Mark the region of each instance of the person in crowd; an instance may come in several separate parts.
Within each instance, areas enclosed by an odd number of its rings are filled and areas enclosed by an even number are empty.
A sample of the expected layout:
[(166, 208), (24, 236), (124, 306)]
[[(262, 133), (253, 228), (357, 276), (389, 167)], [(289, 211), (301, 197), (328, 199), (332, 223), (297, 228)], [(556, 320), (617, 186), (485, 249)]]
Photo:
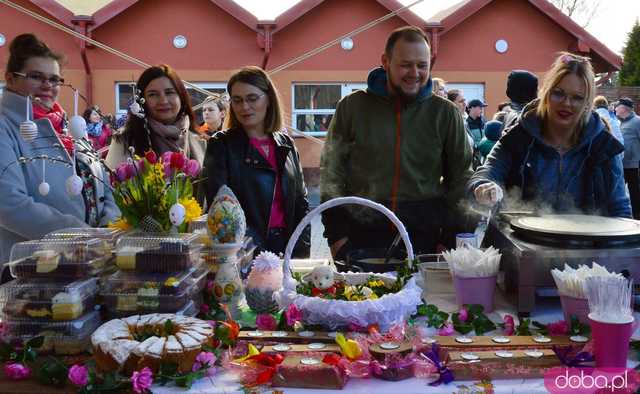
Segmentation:
[(107, 121), (106, 123), (98, 106), (91, 106), (84, 111), (83, 116), (87, 124), (87, 135), (92, 144), (93, 148), (97, 151), (103, 148), (109, 144), (112, 132)]
[(432, 77), (433, 85), (433, 94), (445, 98), (447, 98), (447, 92), (445, 87), (446, 83), (442, 78), (440, 78), (434, 77), (433, 79)]
[(514, 127), (497, 142), (484, 165), (473, 175), (467, 186), (469, 192), (479, 204), (492, 205), (498, 202), (506, 191), (516, 190), (522, 200), (552, 209), (556, 212), (573, 212), (577, 210), (587, 213), (616, 217), (631, 217), (631, 205), (625, 190), (621, 159), (619, 153), (623, 151), (623, 146), (607, 130), (607, 126), (593, 110), (593, 99), (595, 95), (594, 72), (589, 59), (564, 52), (557, 58), (545, 76), (538, 98), (526, 106)]
[(499, 104), (497, 108), (497, 112), (508, 112), (512, 110), (510, 104), (510, 102), (503, 102)]
[(463, 118), (466, 119), (467, 115), (466, 110), (466, 100), (463, 94), (462, 90), (456, 89), (452, 89), (447, 92), (447, 99), (455, 104)]
[[(308, 198), (299, 155), (292, 138), (287, 135), (284, 127), (279, 96), (273, 83), (264, 70), (257, 67), (245, 67), (233, 75), (228, 82), (227, 89), (230, 96), (230, 109), (225, 131), (218, 132), (209, 140), (204, 165), (204, 171), (207, 178), (207, 200), (211, 202), (221, 185), (227, 185), (235, 193), (246, 215), (248, 233), (260, 249), (282, 254), (293, 231), (309, 210)], [(292, 254), (297, 257), (308, 257), (310, 246), (310, 232), (308, 227), (299, 238)]]
[(484, 109), (487, 105), (480, 100), (474, 99), (469, 102), (467, 109), (466, 130), (473, 142), (473, 157), (472, 168), (475, 170), (482, 162), (481, 155), (478, 149), (480, 143), (484, 135), (483, 134), (485, 120), (483, 115)]
[[(21, 34), (10, 43), (8, 61), (4, 77), (6, 84), (0, 103), (0, 263), (7, 262), (13, 243), (39, 238), (52, 231), (68, 227), (103, 226), (118, 219), (120, 212), (114, 202), (106, 173), (90, 143), (84, 138), (74, 140), (66, 133), (67, 115), (57, 100), (64, 81), (61, 76), (60, 67), (63, 57), (53, 51), (43, 42), (33, 34)], [(83, 182), (83, 188), (79, 194), (67, 192), (67, 181), (75, 173)], [(35, 121), (37, 132), (34, 139), (20, 132), (21, 125), (28, 118)], [(63, 161), (28, 160), (23, 163), (18, 162), (20, 158), (32, 159), (43, 155)], [(76, 168), (70, 168), (75, 154)], [(30, 96), (32, 105), (27, 105)]]
[(639, 172), (640, 152), (640, 119), (634, 111), (634, 101), (627, 97), (619, 99), (615, 108), (616, 115), (620, 122), (620, 128), (623, 136), (624, 144), (624, 156), (623, 160), (624, 172), (624, 177), (627, 184), (633, 210), (633, 215), (634, 219), (640, 219), (640, 176)]
[(506, 95), (510, 100), (510, 105), (511, 111), (506, 115), (504, 119), (502, 132), (514, 123), (522, 112), (523, 108), (530, 102), (536, 98), (538, 87), (538, 79), (536, 75), (526, 70), (512, 70), (508, 76), (507, 81)]
[(620, 122), (614, 114), (609, 113), (609, 105), (608, 100), (603, 96), (601, 95), (594, 98), (594, 109), (608, 125), (611, 132), (616, 138), (620, 142), (624, 145), (624, 139), (620, 127)]
[(137, 97), (129, 108), (126, 123), (122, 132), (114, 134), (106, 160), (108, 167), (114, 169), (130, 157), (129, 147), (133, 147), (135, 155), (142, 156), (148, 151), (152, 150), (159, 155), (169, 151), (174, 152), (182, 152), (190, 159), (194, 159), (203, 164), (206, 144), (199, 133), (195, 131), (194, 114), (191, 104), (190, 97), (182, 81), (178, 75), (170, 66), (162, 64), (150, 67), (143, 71), (136, 84)]
[(484, 162), (496, 143), (499, 139), (501, 135), (501, 131), (502, 125), (500, 121), (493, 120), (486, 123), (483, 132), (483, 137), (481, 141), (478, 145), (478, 150), (481, 156), (482, 162)]
[(202, 103), (202, 110), (204, 121), (204, 123), (196, 130), (208, 139), (216, 132), (221, 130), (224, 123), (225, 117), (228, 111), (228, 107), (227, 102), (222, 95), (215, 94), (205, 98), (205, 99)]
[[(432, 83), (429, 75), (430, 50), (425, 33), (418, 27), (402, 27), (392, 32), (387, 41), (382, 58), (382, 67), (373, 70), (368, 77), (368, 88), (351, 93), (339, 102), (328, 132), (321, 159), (321, 201), (342, 196), (360, 196), (383, 204), (395, 212), (408, 229), (414, 249), (421, 252), (434, 252), (445, 220), (443, 213), (455, 218), (456, 207), (463, 194), (464, 184), (470, 175), (471, 153), (460, 112), (452, 102), (433, 94)], [(391, 225), (383, 216), (373, 212), (365, 214), (361, 209), (340, 206), (323, 212), (325, 231), (334, 258), (343, 259), (348, 251), (354, 249), (385, 247), (391, 243), (395, 235)]]

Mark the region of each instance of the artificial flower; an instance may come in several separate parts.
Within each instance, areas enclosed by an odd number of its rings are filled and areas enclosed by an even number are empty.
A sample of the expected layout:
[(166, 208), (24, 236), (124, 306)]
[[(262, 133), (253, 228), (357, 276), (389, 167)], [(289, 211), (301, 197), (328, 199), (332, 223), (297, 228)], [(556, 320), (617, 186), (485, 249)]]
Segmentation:
[(192, 198), (183, 198), (178, 201), (184, 206), (185, 210), (185, 222), (190, 222), (198, 217), (202, 216), (202, 209), (201, 207), (195, 198), (191, 197)]
[(28, 378), (31, 374), (31, 369), (23, 364), (15, 362), (11, 362), (4, 365), (4, 373), (9, 379), (14, 380), (23, 380)]
[(355, 340), (350, 339), (346, 339), (342, 333), (337, 333), (335, 340), (339, 346), (343, 355), (352, 361), (358, 359), (362, 354), (362, 350), (359, 345)]
[(293, 303), (288, 306), (286, 312), (285, 310), (285, 315), (287, 323), (288, 326), (292, 327), (297, 323), (302, 321), (303, 315), (302, 317), (302, 312), (297, 308), (295, 304), (294, 305)]
[(192, 160), (188, 160), (184, 166), (184, 171), (187, 176), (189, 176), (193, 178), (197, 177), (199, 173), (201, 168), (199, 163), (197, 160), (191, 159)]
[(139, 394), (143, 393), (150, 389), (152, 385), (153, 381), (153, 375), (151, 369), (150, 370), (147, 366), (140, 371), (134, 371), (131, 377), (131, 381), (134, 391)]
[(547, 324), (546, 328), (547, 328), (549, 335), (555, 336), (558, 335), (567, 335), (568, 331), (569, 331), (569, 327), (566, 321), (564, 320), (559, 320), (559, 321), (552, 323)]
[(466, 322), (468, 319), (468, 311), (466, 307), (461, 307), (463, 308), (459, 311), (458, 320), (462, 322)]
[(437, 330), (437, 335), (442, 336), (450, 336), (454, 334), (454, 329), (452, 324), (450, 323), (452, 322), (447, 322), (446, 325), (445, 325)]
[(173, 152), (170, 159), (170, 166), (174, 169), (178, 170), (182, 170), (184, 167), (186, 162), (186, 158), (185, 157), (182, 153), (178, 152)]
[(504, 327), (504, 335), (510, 336), (515, 334), (515, 324), (513, 316), (512, 316), (508, 314), (503, 317)]
[(212, 376), (216, 373), (215, 363), (217, 359), (213, 353), (209, 352), (200, 352), (197, 356), (195, 361), (192, 367), (192, 372), (196, 372), (203, 368), (207, 368), (207, 376)]
[(76, 364), (72, 366), (69, 370), (68, 374), (68, 378), (71, 383), (77, 386), (86, 386), (88, 383), (88, 370), (86, 366)]
[(270, 331), (276, 330), (277, 326), (277, 322), (275, 318), (270, 314), (266, 313), (262, 314), (258, 314), (256, 317), (256, 325), (259, 330), (263, 330)]
[(249, 343), (247, 347), (247, 353), (245, 356), (235, 359), (234, 362), (242, 362), (246, 361), (250, 358), (256, 356), (260, 354), (260, 352), (253, 344)]

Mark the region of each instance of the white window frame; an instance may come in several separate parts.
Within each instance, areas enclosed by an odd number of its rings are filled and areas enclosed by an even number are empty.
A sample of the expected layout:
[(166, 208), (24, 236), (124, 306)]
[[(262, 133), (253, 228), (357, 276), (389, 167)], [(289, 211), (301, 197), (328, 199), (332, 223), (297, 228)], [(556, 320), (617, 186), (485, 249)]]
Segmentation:
[[(332, 115), (335, 113), (335, 109), (295, 109), (295, 90), (296, 86), (307, 85), (341, 85), (341, 99), (352, 92), (352, 90), (363, 89), (367, 87), (367, 83), (347, 82), (310, 82), (306, 81), (304, 82), (293, 82), (291, 88), (291, 127), (295, 130), (297, 126), (297, 115)], [(304, 133), (311, 136), (324, 137), (328, 133), (325, 131), (304, 131)]]
[[(126, 114), (128, 109), (123, 109), (119, 108), (120, 99), (119, 94), (119, 86), (124, 84), (131, 86), (132, 84), (131, 82), (117, 81), (114, 86), (115, 92), (115, 112), (117, 116)], [(227, 84), (224, 82), (190, 82), (193, 84), (203, 89), (224, 89), (226, 93), (226, 88)], [(193, 107), (194, 106), (200, 103), (192, 103)], [(187, 86), (185, 86), (188, 92), (190, 88)]]

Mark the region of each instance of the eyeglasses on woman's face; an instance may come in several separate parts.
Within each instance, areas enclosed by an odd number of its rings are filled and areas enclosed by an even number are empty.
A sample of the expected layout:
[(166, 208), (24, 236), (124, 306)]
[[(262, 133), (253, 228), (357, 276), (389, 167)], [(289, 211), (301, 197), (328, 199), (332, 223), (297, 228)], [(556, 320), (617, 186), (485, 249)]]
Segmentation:
[(240, 96), (231, 96), (231, 102), (233, 105), (240, 106), (244, 103), (246, 102), (248, 105), (253, 106), (263, 97), (267, 94), (262, 93), (264, 94), (250, 94), (244, 97), (244, 98)]
[(13, 72), (12, 74), (18, 77), (24, 78), (34, 84), (43, 85), (48, 82), (51, 86), (56, 87), (64, 84), (65, 80), (59, 76), (55, 75), (49, 76), (49, 77), (39, 72), (28, 72), (24, 73), (20, 72)]
[(585, 97), (581, 95), (577, 94), (570, 95), (561, 89), (555, 88), (550, 92), (549, 97), (550, 101), (557, 103), (561, 103), (568, 100), (570, 106), (577, 108), (582, 107), (585, 101)]

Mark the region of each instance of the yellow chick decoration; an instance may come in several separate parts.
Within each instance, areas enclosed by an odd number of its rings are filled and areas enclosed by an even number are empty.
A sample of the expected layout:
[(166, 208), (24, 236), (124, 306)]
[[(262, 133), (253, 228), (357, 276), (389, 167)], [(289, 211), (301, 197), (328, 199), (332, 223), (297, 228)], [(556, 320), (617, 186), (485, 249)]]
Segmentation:
[(358, 359), (362, 354), (362, 350), (359, 345), (355, 340), (350, 339), (346, 339), (343, 334), (339, 333), (335, 337), (336, 342), (339, 346), (343, 355), (352, 361)]

